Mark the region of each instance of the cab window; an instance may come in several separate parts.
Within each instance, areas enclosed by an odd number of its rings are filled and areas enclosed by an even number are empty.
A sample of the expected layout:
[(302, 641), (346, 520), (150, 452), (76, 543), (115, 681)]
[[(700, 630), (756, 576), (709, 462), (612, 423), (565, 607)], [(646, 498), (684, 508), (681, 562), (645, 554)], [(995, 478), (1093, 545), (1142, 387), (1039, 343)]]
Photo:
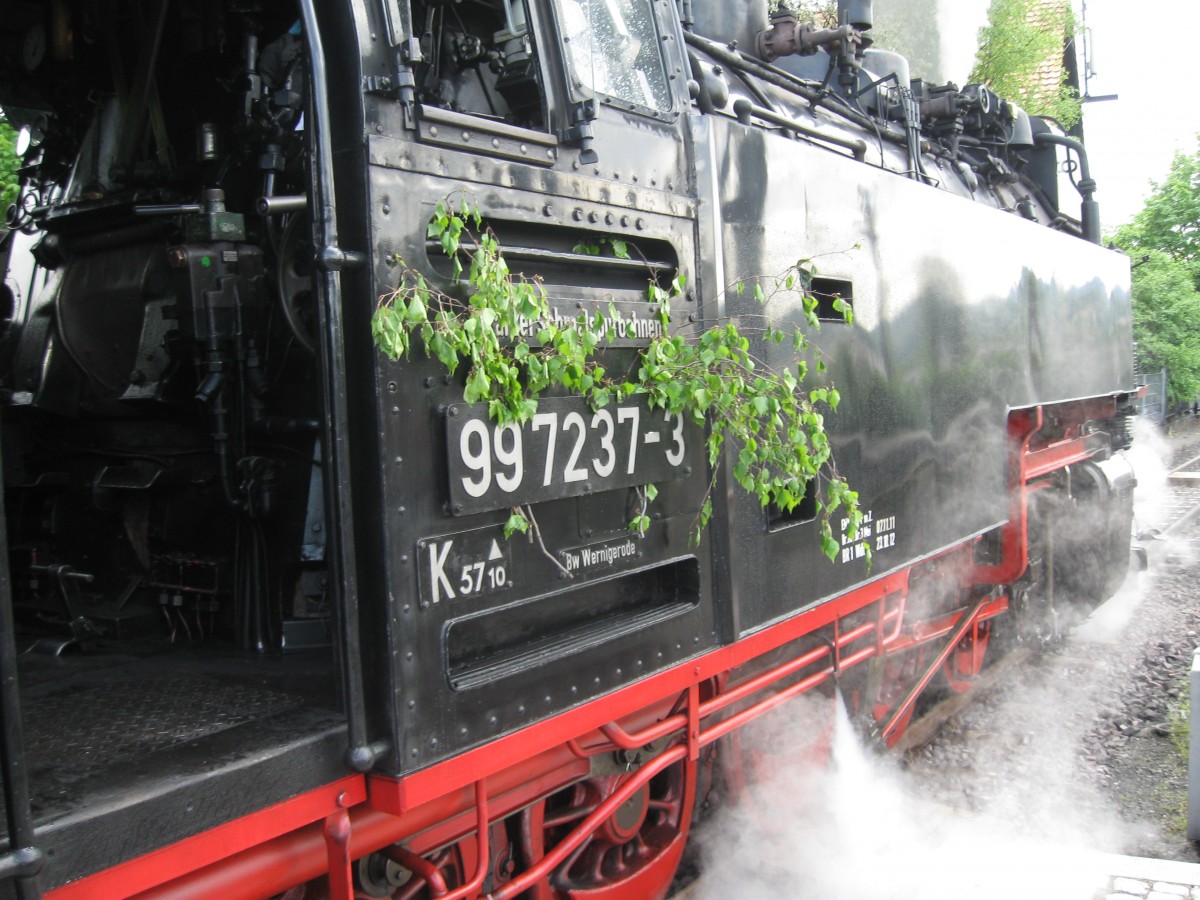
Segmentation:
[(419, 101), (427, 106), (465, 113), (526, 128), (545, 130), (547, 114), (545, 97), (525, 0), (478, 0), (471, 4), (446, 3), (441, 0), (418, 0), (412, 4), (414, 33), (420, 42), (424, 62), (416, 67), (416, 87)]
[(658, 113), (668, 113), (672, 107), (671, 93), (657, 24), (650, 0), (557, 0), (558, 18), (573, 82), (578, 92), (600, 95)]

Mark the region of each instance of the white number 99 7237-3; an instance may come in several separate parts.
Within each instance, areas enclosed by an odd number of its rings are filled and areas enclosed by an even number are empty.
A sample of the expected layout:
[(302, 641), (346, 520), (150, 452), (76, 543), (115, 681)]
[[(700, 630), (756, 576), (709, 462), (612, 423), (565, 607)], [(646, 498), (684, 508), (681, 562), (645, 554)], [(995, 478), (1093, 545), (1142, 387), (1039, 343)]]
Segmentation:
[(485, 404), (451, 406), (447, 418), (451, 504), (454, 513), (462, 514), (676, 478), (691, 473), (684, 461), (700, 430), (679, 415), (638, 405), (620, 405), (592, 411), (579, 399), (567, 398), (540, 401), (538, 412), (525, 425), (497, 424), (488, 419)]

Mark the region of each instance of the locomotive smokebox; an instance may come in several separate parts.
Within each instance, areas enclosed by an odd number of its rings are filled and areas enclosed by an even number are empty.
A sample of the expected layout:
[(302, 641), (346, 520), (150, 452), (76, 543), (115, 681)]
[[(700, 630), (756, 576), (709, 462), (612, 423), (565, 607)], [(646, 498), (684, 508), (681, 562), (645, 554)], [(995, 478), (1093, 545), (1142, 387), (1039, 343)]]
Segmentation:
[(869, 30), (873, 23), (873, 0), (839, 0), (838, 4), (839, 22), (844, 12), (847, 22), (861, 31)]
[(736, 42), (739, 48), (753, 52), (758, 34), (768, 28), (767, 0), (696, 0), (693, 5), (694, 29), (698, 34), (723, 43)]

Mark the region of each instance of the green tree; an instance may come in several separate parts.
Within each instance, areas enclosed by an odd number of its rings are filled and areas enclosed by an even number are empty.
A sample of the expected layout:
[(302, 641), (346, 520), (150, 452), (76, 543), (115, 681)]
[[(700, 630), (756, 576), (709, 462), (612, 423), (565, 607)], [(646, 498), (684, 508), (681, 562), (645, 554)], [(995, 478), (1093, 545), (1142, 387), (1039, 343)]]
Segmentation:
[(770, 7), (772, 12), (784, 8), (789, 9), (795, 13), (800, 20), (813, 20), (817, 26), (823, 28), (836, 27), (838, 21), (836, 0), (772, 0)]
[(1195, 285), (1200, 289), (1200, 150), (1190, 154), (1176, 153), (1165, 181), (1153, 184), (1152, 191), (1145, 204), (1132, 223), (1121, 228), (1115, 238), (1116, 243), (1136, 257), (1148, 251), (1161, 251), (1187, 268)]
[(1066, 70), (1061, 65), (1064, 49), (1064, 39), (1075, 31), (1074, 15), (1068, 0), (1040, 3), (1036, 0), (993, 0), (988, 12), (988, 24), (980, 30), (976, 63), (969, 80), (985, 84), (999, 95), (1020, 105), (1029, 113), (1053, 118), (1068, 129), (1082, 118), (1079, 95), (1069, 84)]
[(1176, 153), (1165, 181), (1155, 183), (1143, 209), (1113, 236), (1112, 242), (1133, 257), (1134, 332), (1138, 347), (1138, 363), (1143, 372), (1168, 367), (1168, 399), (1176, 403), (1192, 403), (1200, 394), (1200, 149), (1190, 154)]
[(17, 199), (18, 181), (17, 171), (20, 161), (15, 152), (16, 131), (0, 116), (0, 214)]
[(1155, 371), (1164, 366), (1168, 369), (1168, 400), (1173, 403), (1192, 403), (1200, 394), (1200, 295), (1186, 266), (1169, 255), (1158, 251), (1149, 251), (1134, 271), (1133, 296), (1133, 313), (1139, 368), (1143, 371)]

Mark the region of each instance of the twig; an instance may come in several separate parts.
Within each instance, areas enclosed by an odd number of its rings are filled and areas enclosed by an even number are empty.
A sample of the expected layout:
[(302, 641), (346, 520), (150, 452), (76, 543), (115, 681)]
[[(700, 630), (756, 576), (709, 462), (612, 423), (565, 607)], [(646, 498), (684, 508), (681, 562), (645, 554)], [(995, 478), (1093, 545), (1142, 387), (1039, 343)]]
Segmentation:
[(531, 504), (519, 508), (521, 512), (529, 522), (531, 526), (531, 539), (535, 539), (542, 552), (554, 565), (564, 577), (573, 579), (573, 574), (566, 569), (559, 560), (547, 548), (543, 540), (539, 526), (533, 513)]
[(646, 487), (642, 485), (635, 488), (636, 493), (641, 502), (641, 507), (637, 517), (639, 525), (637, 531), (639, 539), (645, 538), (646, 529), (645, 525), (648, 502)]

